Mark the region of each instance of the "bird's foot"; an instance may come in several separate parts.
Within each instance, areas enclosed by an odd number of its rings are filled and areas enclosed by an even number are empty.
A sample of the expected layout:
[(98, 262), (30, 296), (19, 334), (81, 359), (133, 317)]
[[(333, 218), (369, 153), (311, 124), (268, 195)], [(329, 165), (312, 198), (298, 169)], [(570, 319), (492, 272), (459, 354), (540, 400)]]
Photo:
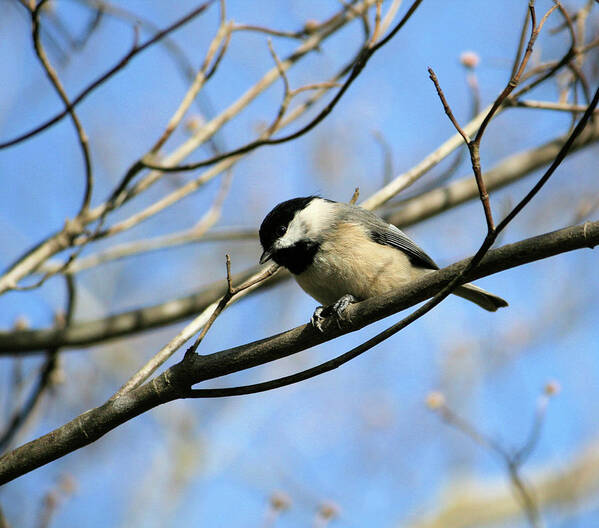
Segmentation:
[(311, 323), (313, 327), (317, 329), (321, 333), (325, 331), (325, 326), (329, 325), (324, 323), (326, 323), (328, 319), (326, 311), (328, 309), (322, 306), (318, 306), (315, 310), (311, 318)]
[(351, 322), (345, 312), (349, 304), (357, 302), (357, 300), (352, 294), (346, 294), (332, 305), (324, 307), (322, 306), (317, 307), (311, 318), (311, 322), (314, 327), (321, 332), (324, 332), (330, 323), (333, 317), (337, 323), (338, 327), (341, 328), (343, 322)]

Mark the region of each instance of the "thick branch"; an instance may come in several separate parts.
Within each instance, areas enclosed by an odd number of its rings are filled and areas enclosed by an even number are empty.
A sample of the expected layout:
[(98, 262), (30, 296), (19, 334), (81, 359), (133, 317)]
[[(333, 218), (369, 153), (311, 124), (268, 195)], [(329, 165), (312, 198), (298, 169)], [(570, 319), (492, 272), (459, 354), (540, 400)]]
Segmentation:
[[(283, 333), (252, 343), (205, 356), (197, 356), (185, 367), (193, 382), (196, 383), (249, 368), (293, 354), (358, 329), (410, 307), (431, 297), (444, 287), (468, 265), (470, 257), (441, 270), (433, 273), (384, 296), (371, 298), (359, 303), (350, 305), (347, 309), (347, 318), (352, 321), (351, 327), (343, 329), (331, 325), (324, 334), (317, 331), (309, 324), (301, 326)], [(593, 247), (599, 243), (599, 221), (587, 223), (531, 238), (490, 251), (477, 268), (463, 278), (463, 283), (568, 251), (585, 247)]]
[[(80, 347), (94, 344), (171, 324), (198, 314), (220, 298), (227, 290), (226, 280), (220, 280), (193, 294), (163, 303), (135, 310), (119, 313), (105, 318), (73, 324), (67, 328), (53, 328), (7, 332), (0, 332), (0, 355), (12, 355), (39, 351), (51, 347)], [(259, 270), (259, 266), (255, 266), (239, 274), (234, 275), (233, 279), (236, 283), (245, 281)], [(279, 276), (267, 282), (263, 287), (269, 287), (277, 283), (280, 277), (286, 275), (282, 272)]]
[(63, 426), (11, 452), (0, 459), (0, 485), (5, 483), (44, 464), (63, 456), (98, 439), (112, 429), (138, 415), (159, 405), (177, 399), (177, 391), (167, 382), (165, 377), (161, 377), (137, 389), (129, 395), (124, 396), (115, 401), (110, 401), (101, 406), (88, 411), (77, 417)]
[[(23, 446), (0, 458), (0, 484), (7, 482), (79, 448), (89, 444), (124, 422), (156, 406), (184, 396), (193, 384), (263, 364), (288, 356), (362, 327), (422, 301), (433, 295), (446, 285), (468, 265), (470, 259), (465, 259), (445, 269), (435, 272), (388, 295), (367, 300), (349, 307), (348, 314), (352, 321), (351, 328), (339, 329), (332, 325), (324, 335), (309, 325), (305, 325), (256, 342), (204, 356), (190, 355), (154, 379), (117, 399), (85, 413), (50, 433)], [(565, 252), (599, 244), (599, 221), (563, 229), (489, 251), (477, 268), (463, 278), (465, 282)]]

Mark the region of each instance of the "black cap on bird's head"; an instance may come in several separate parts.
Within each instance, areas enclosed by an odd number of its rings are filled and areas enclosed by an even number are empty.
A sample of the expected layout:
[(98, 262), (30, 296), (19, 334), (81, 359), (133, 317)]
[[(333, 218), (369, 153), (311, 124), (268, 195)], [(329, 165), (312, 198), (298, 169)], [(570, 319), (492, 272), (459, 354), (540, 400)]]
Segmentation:
[(319, 241), (314, 239), (312, 229), (314, 223), (308, 212), (318, 205), (334, 203), (315, 196), (308, 196), (288, 200), (279, 204), (268, 213), (261, 225), (259, 231), (260, 242), (264, 251), (260, 259), (260, 263), (264, 263), (272, 258), (276, 263), (286, 267), (294, 274), (302, 273), (311, 262), (319, 246)]
[(264, 251), (260, 259), (261, 264), (273, 257), (273, 246), (274, 242), (285, 234), (290, 223), (293, 219), (298, 211), (303, 210), (317, 196), (310, 196), (291, 199), (280, 203), (269, 212), (261, 224), (259, 231), (259, 236), (262, 247)]

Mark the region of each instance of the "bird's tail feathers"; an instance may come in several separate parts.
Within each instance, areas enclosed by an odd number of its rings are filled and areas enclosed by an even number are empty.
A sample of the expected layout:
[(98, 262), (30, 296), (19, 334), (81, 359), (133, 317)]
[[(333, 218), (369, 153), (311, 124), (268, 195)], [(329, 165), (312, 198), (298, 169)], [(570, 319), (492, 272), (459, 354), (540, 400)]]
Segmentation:
[(493, 312), (499, 308), (508, 306), (508, 303), (502, 298), (472, 284), (466, 284), (457, 288), (453, 293), (476, 304), (485, 310)]

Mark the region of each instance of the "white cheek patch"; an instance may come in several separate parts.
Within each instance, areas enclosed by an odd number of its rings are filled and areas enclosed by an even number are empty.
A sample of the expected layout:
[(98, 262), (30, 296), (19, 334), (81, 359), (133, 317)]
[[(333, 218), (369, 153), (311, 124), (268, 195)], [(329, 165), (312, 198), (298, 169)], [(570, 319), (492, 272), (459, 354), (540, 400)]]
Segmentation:
[(297, 217), (299, 217), (307, 227), (308, 234), (314, 236), (330, 227), (333, 219), (335, 208), (335, 204), (319, 198), (312, 201), (306, 208), (298, 213)]
[(286, 232), (285, 235), (276, 240), (274, 244), (276, 249), (281, 249), (293, 246), (295, 244), (306, 237), (308, 233), (308, 229), (306, 227), (304, 222), (300, 220), (298, 213), (290, 223)]
[(302, 240), (316, 240), (320, 238), (320, 235), (330, 227), (333, 220), (334, 212), (334, 204), (318, 198), (316, 198), (305, 208), (297, 213), (289, 224), (287, 231), (284, 235), (275, 242), (274, 247), (280, 249), (290, 247)]

